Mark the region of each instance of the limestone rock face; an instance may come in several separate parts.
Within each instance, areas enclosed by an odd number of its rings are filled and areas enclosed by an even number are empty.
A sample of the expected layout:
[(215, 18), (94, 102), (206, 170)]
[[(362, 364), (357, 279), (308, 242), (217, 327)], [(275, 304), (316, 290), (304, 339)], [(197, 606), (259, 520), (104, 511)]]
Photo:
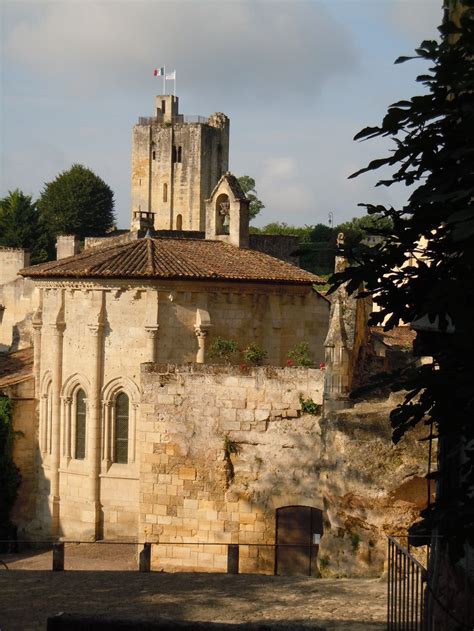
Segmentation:
[(386, 535), (395, 533), (404, 535), (409, 525), (418, 519), (420, 510), (426, 506), (428, 498), (428, 482), (424, 479), (428, 460), (426, 443), (420, 443), (419, 438), (423, 437), (423, 429), (406, 436), (397, 446), (392, 443), (389, 414), (395, 403), (391, 398), (384, 401), (360, 404), (352, 408), (331, 413), (322, 423), (322, 435), (324, 439), (324, 460), (321, 473), (324, 484), (328, 523), (330, 527), (321, 546), (321, 554), (328, 562), (323, 571), (323, 575), (352, 576), (368, 576), (380, 574), (386, 555)]

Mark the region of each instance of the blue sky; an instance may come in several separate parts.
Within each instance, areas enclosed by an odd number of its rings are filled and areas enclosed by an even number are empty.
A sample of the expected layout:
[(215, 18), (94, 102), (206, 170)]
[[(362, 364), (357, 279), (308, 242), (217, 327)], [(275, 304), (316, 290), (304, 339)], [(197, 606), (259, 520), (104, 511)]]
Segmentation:
[(3, 1), (0, 5), (2, 37), (1, 60), (0, 195), (17, 187), (36, 198), (44, 184), (75, 163), (83, 163), (102, 177), (115, 192), (118, 226), (128, 227), (130, 208), (130, 132), (138, 117), (152, 114), (154, 95), (162, 92), (162, 81), (152, 77), (153, 67), (165, 65), (168, 71), (177, 70), (177, 92), (182, 113), (207, 115), (221, 110), (231, 118), (230, 168), (236, 175), (249, 174), (256, 179), (258, 193), (266, 207), (255, 223), (260, 226), (275, 220), (297, 225), (327, 223), (329, 211), (333, 211), (336, 224), (364, 212), (356, 206), (363, 201), (403, 205), (407, 190), (373, 188), (376, 178), (372, 174), (348, 181), (347, 176), (388, 149), (382, 141), (356, 143), (351, 139), (363, 126), (379, 123), (389, 103), (421, 92), (414, 78), (424, 67), (417, 61), (395, 66), (393, 62), (398, 55), (410, 54), (420, 41), (437, 36), (436, 26), (442, 18), (441, 0), (174, 0), (170, 2), (63, 0), (56, 2)]

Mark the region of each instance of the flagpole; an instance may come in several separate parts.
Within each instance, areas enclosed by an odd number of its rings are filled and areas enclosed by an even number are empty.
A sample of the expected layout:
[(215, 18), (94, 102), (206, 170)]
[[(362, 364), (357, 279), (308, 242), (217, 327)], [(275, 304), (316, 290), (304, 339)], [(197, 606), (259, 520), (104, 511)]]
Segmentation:
[(165, 82), (166, 72), (166, 67), (163, 67), (163, 95), (166, 95), (166, 86)]
[(174, 96), (176, 96), (176, 72), (175, 70), (174, 77)]

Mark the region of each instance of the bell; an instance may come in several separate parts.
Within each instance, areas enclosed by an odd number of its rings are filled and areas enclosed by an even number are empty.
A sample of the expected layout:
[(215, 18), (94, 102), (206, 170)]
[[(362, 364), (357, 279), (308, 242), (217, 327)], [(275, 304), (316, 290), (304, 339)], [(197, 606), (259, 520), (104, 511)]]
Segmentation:
[(229, 230), (230, 223), (230, 219), (229, 214), (225, 214), (223, 220), (223, 227), (226, 232), (230, 231)]

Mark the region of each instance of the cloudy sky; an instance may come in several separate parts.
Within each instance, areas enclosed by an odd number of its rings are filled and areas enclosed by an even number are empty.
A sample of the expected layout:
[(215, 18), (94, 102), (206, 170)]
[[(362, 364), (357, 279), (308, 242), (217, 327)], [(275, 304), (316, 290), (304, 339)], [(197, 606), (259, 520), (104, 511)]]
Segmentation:
[(335, 224), (362, 213), (359, 202), (403, 203), (406, 190), (372, 189), (376, 178), (371, 175), (347, 181), (347, 175), (384, 153), (385, 145), (379, 141), (356, 143), (351, 139), (362, 127), (378, 123), (390, 103), (421, 92), (414, 79), (424, 68), (419, 61), (393, 66), (396, 56), (410, 54), (423, 39), (435, 38), (442, 15), (441, 0), (182, 0), (166, 1), (117, 0), (1, 1), (1, 133), (0, 195), (17, 187), (36, 197), (45, 183), (75, 163), (83, 163), (102, 177), (114, 189), (119, 227), (128, 227), (130, 208), (130, 132), (138, 117), (152, 115), (154, 95), (162, 93), (162, 82), (151, 74), (158, 65), (176, 71), (181, 113), (207, 115), (218, 110), (226, 113), (231, 119), (230, 169), (237, 175), (249, 174), (256, 179), (258, 193), (266, 207), (255, 223), (259, 226), (276, 220), (298, 225), (327, 223), (329, 210), (334, 213)]

